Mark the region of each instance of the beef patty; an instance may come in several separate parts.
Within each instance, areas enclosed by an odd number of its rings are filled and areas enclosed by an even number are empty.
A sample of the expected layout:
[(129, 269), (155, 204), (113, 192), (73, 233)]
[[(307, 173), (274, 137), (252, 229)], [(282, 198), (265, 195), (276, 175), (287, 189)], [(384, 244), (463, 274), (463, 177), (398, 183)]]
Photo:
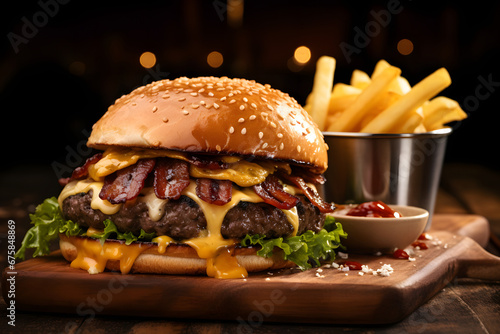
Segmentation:
[[(131, 205), (123, 205), (117, 213), (112, 215), (107, 215), (91, 208), (92, 190), (87, 193), (82, 193), (70, 196), (64, 200), (62, 209), (65, 219), (71, 220), (81, 225), (98, 229), (104, 229), (103, 220), (111, 219), (120, 232), (131, 232), (138, 235), (141, 229), (148, 233), (154, 232), (158, 235), (167, 235), (177, 240), (187, 239), (197, 237), (202, 230), (206, 229), (206, 220), (201, 209), (193, 200), (186, 196), (182, 196), (177, 200), (171, 200), (166, 203), (163, 216), (157, 221), (153, 221), (149, 215), (147, 205), (141, 200)], [(223, 237), (241, 239), (247, 234), (257, 234), (264, 235), (268, 238), (274, 238), (288, 236), (293, 232), (293, 228), (283, 211), (271, 205), (264, 203), (241, 202), (228, 211), (223, 221), (221, 232)], [(297, 205), (297, 211), (299, 218), (299, 226), (297, 234), (310, 230), (317, 232), (323, 227), (325, 216), (308, 200), (302, 196), (298, 196), (300, 200)]]

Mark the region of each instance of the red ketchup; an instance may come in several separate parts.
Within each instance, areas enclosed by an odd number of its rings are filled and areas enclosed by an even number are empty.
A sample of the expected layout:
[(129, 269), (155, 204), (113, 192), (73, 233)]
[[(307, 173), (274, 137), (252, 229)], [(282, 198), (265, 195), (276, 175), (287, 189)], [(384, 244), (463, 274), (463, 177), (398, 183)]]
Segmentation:
[(396, 249), (393, 254), (394, 259), (395, 258), (402, 259), (409, 259), (409, 254), (405, 251), (401, 249)]
[(362, 268), (362, 264), (358, 262), (354, 261), (346, 261), (344, 264), (344, 266), (349, 267), (350, 270), (361, 270)]
[(400, 218), (401, 214), (393, 210), (386, 204), (380, 201), (373, 201), (371, 202), (366, 202), (359, 205), (349, 210), (346, 215), (351, 216), (373, 217), (380, 218)]

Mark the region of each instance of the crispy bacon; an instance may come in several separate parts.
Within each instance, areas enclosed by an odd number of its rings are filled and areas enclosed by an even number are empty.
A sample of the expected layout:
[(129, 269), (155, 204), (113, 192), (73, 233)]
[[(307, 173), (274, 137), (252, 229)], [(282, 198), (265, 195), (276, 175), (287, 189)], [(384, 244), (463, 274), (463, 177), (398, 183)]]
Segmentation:
[(96, 163), (102, 158), (103, 154), (101, 153), (97, 153), (91, 157), (86, 160), (83, 166), (78, 167), (73, 170), (71, 177), (65, 178), (60, 178), (58, 181), (61, 186), (63, 186), (67, 185), (70, 181), (80, 179), (87, 176), (88, 174), (88, 170), (89, 166)]
[(168, 158), (157, 158), (154, 170), (154, 190), (157, 197), (163, 199), (175, 200), (179, 198), (182, 192), (189, 184), (189, 165), (187, 162)]
[(298, 198), (284, 191), (283, 187), (280, 183), (278, 178), (273, 175), (268, 175), (265, 181), (259, 184), (253, 186), (254, 191), (268, 204), (270, 204), (280, 209), (290, 209), (295, 206), (296, 206), (299, 200)]
[(127, 167), (105, 177), (104, 184), (99, 195), (102, 200), (108, 200), (110, 203), (115, 204), (123, 203), (137, 197), (144, 186), (145, 180), (154, 167), (155, 163), (155, 159), (141, 159), (135, 164)]
[(326, 182), (326, 178), (321, 174), (315, 174), (308, 171), (303, 168), (298, 167), (294, 167), (292, 170), (292, 174), (296, 176), (298, 176), (305, 180), (307, 182), (315, 184), (323, 184)]
[(288, 175), (284, 173), (281, 173), (282, 178), (290, 182), (301, 189), (306, 197), (321, 211), (319, 212), (326, 213), (333, 212), (336, 206), (332, 203), (325, 202), (320, 196), (315, 189), (312, 188), (307, 185), (303, 178), (298, 176), (294, 176)]
[(228, 168), (228, 164), (221, 161), (209, 159), (207, 158), (202, 158), (198, 156), (190, 155), (192, 156), (188, 156), (189, 162), (194, 165), (201, 168), (212, 169), (210, 170), (221, 169), (226, 169)]
[(197, 196), (206, 202), (217, 205), (222, 205), (226, 204), (231, 201), (232, 195), (232, 182), (228, 180), (219, 180), (200, 178), (196, 180), (196, 192)]

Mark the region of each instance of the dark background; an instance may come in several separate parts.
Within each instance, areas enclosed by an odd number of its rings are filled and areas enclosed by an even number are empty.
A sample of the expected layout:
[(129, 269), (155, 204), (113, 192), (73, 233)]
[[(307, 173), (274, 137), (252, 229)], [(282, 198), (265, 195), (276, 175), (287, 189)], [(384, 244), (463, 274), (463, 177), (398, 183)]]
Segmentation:
[[(73, 151), (77, 157), (86, 154), (83, 144), (92, 126), (116, 99), (134, 88), (157, 79), (205, 75), (243, 77), (265, 83), (289, 93), (303, 105), (312, 85), (316, 61), (322, 54), (337, 58), (336, 82), (348, 82), (352, 71), (357, 68), (371, 73), (378, 59), (384, 59), (403, 69), (403, 74), (413, 85), (440, 67), (447, 67), (453, 81), (452, 85), (440, 94), (457, 100), (469, 115), (467, 120), (454, 125), (455, 131), (449, 139), (446, 162), (472, 162), (498, 169), (500, 72), (498, 63), (500, 58), (500, 4), (496, 2), (465, 2), (377, 1), (371, 2), (329, 1), (245, 1), (243, 19), (233, 25), (226, 15), (233, 5), (221, 0), (154, 1), (128, 2), (120, 1), (42, 0), (38, 1), (13, 1), (2, 5), (0, 17), (0, 91), (2, 159), (1, 170), (5, 172), (22, 165), (71, 165)], [(311, 61), (304, 66), (290, 69), (288, 65), (295, 49), (301, 45), (307, 45), (312, 51)], [(206, 57), (214, 49), (224, 54), (224, 64), (215, 70), (207, 64)], [(139, 65), (139, 57), (145, 51), (156, 53), (156, 66), (148, 70)], [(409, 55), (401, 55), (395, 46), (403, 38), (411, 39), (415, 50)], [(377, 24), (379, 28), (362, 47), (356, 32)], [(391, 4), (399, 4), (397, 14), (390, 14), (385, 24), (377, 23), (376, 15), (387, 11)], [(341, 48), (342, 43), (357, 47), (358, 51), (346, 57)], [(26, 39), (16, 46), (8, 39), (15, 35)]]

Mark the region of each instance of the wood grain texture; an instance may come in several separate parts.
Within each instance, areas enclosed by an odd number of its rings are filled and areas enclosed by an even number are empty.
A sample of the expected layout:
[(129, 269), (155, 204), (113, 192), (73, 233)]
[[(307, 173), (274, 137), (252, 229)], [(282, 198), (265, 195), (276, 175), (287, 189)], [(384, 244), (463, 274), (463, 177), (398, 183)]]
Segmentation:
[[(366, 274), (361, 277), (357, 271), (342, 272), (333, 268), (321, 267), (322, 271), (314, 269), (304, 272), (290, 270), (252, 275), (246, 280), (220, 280), (197, 276), (125, 275), (109, 272), (91, 276), (84, 271), (70, 268), (68, 263), (58, 254), (48, 257), (25, 261), (16, 265), (16, 304), (19, 311), (50, 312), (73, 314), (83, 317), (92, 317), (102, 314), (109, 315), (228, 320), (248, 322), (260, 322), (370, 324), (386, 324), (402, 320), (439, 291), (457, 276), (500, 280), (500, 259), (486, 252), (470, 238), (443, 231), (430, 232), (434, 239), (429, 243), (429, 249), (416, 251), (415, 261), (395, 259), (390, 256), (351, 255), (349, 259), (365, 264), (376, 270), (384, 264), (390, 264), (395, 270), (389, 278)], [(446, 216), (446, 220), (455, 219), (462, 223), (467, 216)], [(3, 283), (8, 276), (8, 271), (4, 271)], [(5, 298), (7, 285), (2, 283)], [(448, 221), (448, 226), (458, 226)]]

